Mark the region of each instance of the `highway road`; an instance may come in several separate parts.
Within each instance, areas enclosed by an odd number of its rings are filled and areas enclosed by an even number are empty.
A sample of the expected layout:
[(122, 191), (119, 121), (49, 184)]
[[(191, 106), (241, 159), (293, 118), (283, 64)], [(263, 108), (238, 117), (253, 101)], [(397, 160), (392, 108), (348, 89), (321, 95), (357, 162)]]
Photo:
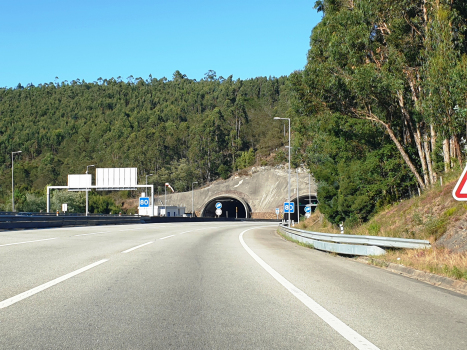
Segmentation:
[(0, 349), (371, 349), (467, 349), (467, 297), (351, 260), (298, 246), (281, 238), (276, 232), (277, 226), (267, 223), (214, 222), (210, 223), (176, 223), (89, 227), (0, 232)]

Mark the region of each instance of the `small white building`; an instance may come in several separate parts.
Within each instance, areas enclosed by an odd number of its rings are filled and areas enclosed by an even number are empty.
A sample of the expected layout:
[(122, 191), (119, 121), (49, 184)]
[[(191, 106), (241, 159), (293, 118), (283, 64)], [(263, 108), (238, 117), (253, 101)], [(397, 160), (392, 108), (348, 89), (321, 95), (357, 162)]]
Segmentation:
[(154, 213), (154, 215), (158, 216), (175, 217), (182, 217), (185, 213), (185, 207), (171, 206), (155, 206)]
[[(171, 206), (154, 206), (154, 216), (178, 217), (182, 217), (185, 213), (185, 207)], [(151, 208), (145, 207), (138, 207), (138, 209), (139, 215), (148, 216), (150, 216), (151, 212)]]

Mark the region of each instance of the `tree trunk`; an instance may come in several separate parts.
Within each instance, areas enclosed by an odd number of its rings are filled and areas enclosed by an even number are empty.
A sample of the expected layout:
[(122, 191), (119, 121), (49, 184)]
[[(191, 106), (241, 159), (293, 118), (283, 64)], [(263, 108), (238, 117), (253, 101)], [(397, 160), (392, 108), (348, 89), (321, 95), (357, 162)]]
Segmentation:
[[(423, 175), (425, 180), (424, 185), (420, 185), (422, 189), (425, 189), (425, 185), (429, 185), (429, 181), (427, 171), (427, 167), (425, 155), (422, 144), (420, 128), (418, 123), (415, 123), (415, 131), (412, 122), (409, 112), (406, 110), (403, 95), (401, 91), (398, 91), (397, 94), (399, 100), (399, 104), (406, 123), (410, 129), (414, 137), (422, 167)], [(417, 178), (420, 184), (421, 177), (418, 174), (418, 172), (416, 172), (420, 179)], [(407, 156), (407, 159), (411, 160)], [(416, 171), (415, 166), (414, 169)]]
[(426, 158), (425, 156), (426, 150), (423, 149), (421, 132), (419, 126), (416, 122), (415, 126), (416, 130), (414, 137), (422, 167), (423, 174), (425, 185), (429, 185), (430, 183), (429, 175), (428, 175)]
[(434, 128), (433, 124), (430, 125), (431, 137), (431, 146), (432, 152), (435, 151), (436, 147), (436, 139), (437, 137), (436, 132)]
[(383, 122), (377, 116), (370, 112), (368, 112), (353, 110), (358, 119), (364, 119), (379, 123), (385, 127), (390, 137), (395, 144), (405, 162), (415, 177), (421, 189), (424, 190), (426, 187), (423, 180), (419, 174), (416, 168), (411, 161), (409, 157), (405, 151), (403, 147), (395, 135), (390, 125)]
[(443, 153), (445, 169), (445, 172), (448, 172), (450, 169), (450, 144), (448, 139), (444, 139), (443, 142)]
[(427, 162), (428, 170), (429, 174), (430, 184), (434, 184), (436, 181), (432, 166), (431, 155), (431, 151), (429, 147), (428, 137), (427, 136), (425, 132), (424, 137), (424, 148)]
[(453, 139), (453, 145), (455, 156), (458, 160), (460, 166), (462, 167), (462, 156), (459, 141), (459, 139), (457, 135), (454, 135), (452, 139)]

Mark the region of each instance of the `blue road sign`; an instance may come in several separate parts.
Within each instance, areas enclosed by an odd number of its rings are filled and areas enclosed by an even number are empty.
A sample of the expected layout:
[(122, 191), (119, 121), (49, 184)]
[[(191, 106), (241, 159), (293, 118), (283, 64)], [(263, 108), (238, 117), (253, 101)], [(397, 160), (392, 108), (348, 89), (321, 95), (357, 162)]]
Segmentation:
[(294, 213), (294, 202), (285, 202), (284, 205), (284, 213)]
[(222, 207), (222, 203), (218, 202), (215, 204), (216, 209), (221, 209)]
[(144, 207), (149, 207), (150, 200), (149, 197), (140, 197), (139, 200), (139, 207), (143, 208)]
[(307, 213), (311, 213), (311, 207), (310, 206), (306, 206), (305, 208), (305, 212)]
[(280, 209), (278, 208), (275, 209), (276, 215), (279, 215), (280, 213)]

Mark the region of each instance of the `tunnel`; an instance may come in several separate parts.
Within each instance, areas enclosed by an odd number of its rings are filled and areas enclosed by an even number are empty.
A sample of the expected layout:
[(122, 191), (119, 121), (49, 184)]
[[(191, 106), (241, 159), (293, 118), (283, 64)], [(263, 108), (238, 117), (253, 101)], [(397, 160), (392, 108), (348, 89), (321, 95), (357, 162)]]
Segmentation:
[(251, 210), (246, 202), (239, 198), (236, 198), (232, 196), (218, 196), (208, 201), (205, 205), (201, 213), (201, 217), (217, 217), (216, 212), (216, 204), (219, 203), (221, 204), (221, 213), (218, 217), (241, 218), (249, 218)]
[[(299, 199), (299, 204), (297, 207), (297, 198), (294, 198), (290, 200), (295, 203), (295, 213), (291, 213), (291, 220), (295, 221), (296, 223), (298, 215), (297, 210), (300, 216), (300, 219), (305, 216), (305, 207), (309, 205), (310, 205), (312, 214), (315, 211), (318, 204), (318, 200), (317, 199), (316, 194), (305, 194), (298, 197)], [(287, 214), (285, 214), (285, 218), (287, 218)]]

